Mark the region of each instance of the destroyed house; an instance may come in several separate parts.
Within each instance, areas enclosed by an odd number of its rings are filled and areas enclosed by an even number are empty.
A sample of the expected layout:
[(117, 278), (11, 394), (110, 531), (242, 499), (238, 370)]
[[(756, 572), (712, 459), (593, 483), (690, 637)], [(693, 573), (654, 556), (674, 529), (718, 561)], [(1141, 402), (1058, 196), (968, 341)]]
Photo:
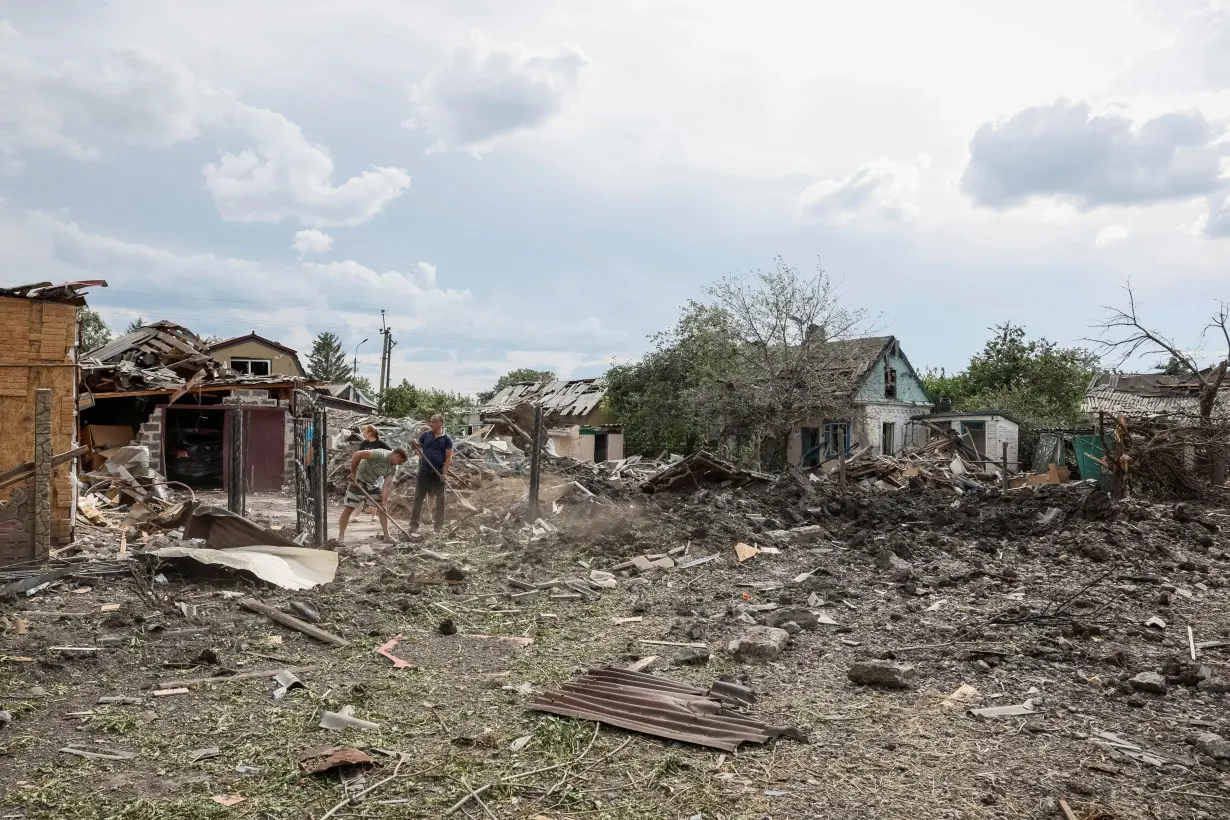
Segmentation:
[(893, 335), (826, 342), (822, 366), (834, 387), (833, 405), (846, 408), (838, 417), (807, 420), (797, 426), (788, 443), (787, 456), (789, 463), (807, 469), (837, 455), (844, 436), (848, 452), (868, 446), (875, 454), (896, 455), (908, 446), (926, 442), (927, 434), (911, 424), (911, 418), (931, 409), (932, 403), (914, 369), (902, 351), (898, 341)]
[(45, 283), (0, 289), (0, 568), (48, 559), (51, 546), (71, 542), (76, 506), (75, 457), (77, 453), (75, 366), (79, 333), (77, 316), (78, 308), (85, 305), (83, 293), (87, 287), (105, 287), (103, 280), (55, 285)]
[(226, 344), (207, 347), (187, 328), (165, 321), (144, 326), (84, 355), (80, 365), (80, 439), (93, 448), (91, 468), (99, 469), (113, 449), (133, 443), (149, 448), (150, 466), (170, 480), (200, 489), (225, 488), (230, 456), (229, 437), (235, 413), (243, 413), (243, 448), (247, 490), (276, 492), (292, 480), (294, 467), (292, 413), (296, 400), (296, 388), (307, 388), (310, 383), (300, 375), (275, 371), (261, 375), (236, 371), (209, 352)]
[(475, 432), (484, 427), (491, 427), (494, 435), (508, 435), (521, 447), (529, 446), (533, 429), (535, 405), (542, 404), (549, 446), (557, 455), (571, 457), (581, 461), (600, 462), (623, 458), (623, 432), (602, 402), (605, 392), (605, 381), (602, 377), (569, 381), (527, 382), (510, 385), (497, 392), (488, 402), (472, 410), (467, 420), (468, 432)]
[(256, 376), (283, 376), (306, 378), (307, 374), (299, 359), (296, 351), (259, 335), (253, 331), (246, 335), (213, 343), (206, 348), (206, 352), (223, 365), (238, 373)]

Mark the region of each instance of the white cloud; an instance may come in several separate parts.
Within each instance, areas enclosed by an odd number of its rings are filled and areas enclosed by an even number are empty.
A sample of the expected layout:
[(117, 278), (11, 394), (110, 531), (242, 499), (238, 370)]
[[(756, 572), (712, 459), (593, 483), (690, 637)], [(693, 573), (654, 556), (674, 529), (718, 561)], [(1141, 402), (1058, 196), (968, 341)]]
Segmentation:
[(1064, 101), (1022, 110), (1004, 122), (981, 125), (970, 144), (970, 161), (962, 178), (962, 188), (980, 205), (1000, 208), (1020, 204), (1033, 197), (1053, 197), (1071, 201), (1085, 210), (1104, 205), (1143, 205), (1207, 195), (1225, 186), (1220, 174), (1221, 157), (1230, 154), (1230, 144), (1219, 142), (1219, 134), (1199, 111), (1166, 113), (1138, 124), (1117, 113), (1094, 114), (1089, 104)]
[(438, 139), (428, 150), (436, 152), (456, 147), (465, 149), (477, 157), (490, 152), (502, 137), (541, 126), (562, 110), (568, 98), (579, 87), (581, 71), (591, 60), (576, 46), (562, 44), (543, 52), (532, 52), (519, 44), (494, 47), (480, 34), (474, 34), (469, 43), (455, 50), (449, 63), (412, 85), (409, 92), (411, 111), (406, 123), (407, 127), (423, 130)]
[(352, 226), (370, 221), (411, 185), (410, 177), (403, 169), (392, 167), (374, 167), (337, 185), (333, 183), (334, 165), (328, 149), (308, 141), (298, 126), (281, 115), (268, 110), (237, 104), (230, 113), (230, 121), (255, 141), (256, 147), (237, 154), (224, 153), (217, 163), (208, 164), (202, 170), (206, 186), (223, 218), (234, 221), (275, 223), (289, 218), (314, 227)]
[(296, 251), (300, 258), (314, 254), (324, 254), (333, 248), (334, 241), (331, 236), (317, 229), (306, 229), (295, 232), (292, 248)]
[(1128, 237), (1130, 233), (1129, 229), (1124, 226), (1116, 224), (1112, 224), (1104, 227), (1099, 231), (1094, 240), (1094, 246), (1099, 249), (1107, 247)]
[(913, 163), (902, 163), (883, 158), (863, 166), (845, 178), (838, 180), (825, 179), (812, 184), (800, 195), (796, 211), (796, 220), (804, 222), (831, 221), (843, 222), (862, 217), (897, 220), (917, 213), (916, 198), (922, 185), (923, 173), (930, 163), (929, 156), (922, 155)]
[(313, 227), (355, 225), (370, 221), (410, 187), (410, 176), (401, 168), (375, 167), (340, 183), (334, 183), (334, 162), (328, 149), (309, 140), (298, 126), (277, 112), (243, 103), (233, 94), (208, 84), (172, 58), (148, 50), (132, 48), (112, 49), (101, 62), (54, 64), (34, 58), (13, 26), (0, 20), (0, 86), (7, 102), (0, 109), (0, 156), (13, 163), (20, 149), (55, 151), (81, 161), (97, 159), (108, 140), (159, 148), (196, 139), (205, 129), (236, 132), (254, 145), (238, 153), (225, 153), (202, 169), (205, 185), (223, 219), (242, 222), (279, 222), (288, 218)]

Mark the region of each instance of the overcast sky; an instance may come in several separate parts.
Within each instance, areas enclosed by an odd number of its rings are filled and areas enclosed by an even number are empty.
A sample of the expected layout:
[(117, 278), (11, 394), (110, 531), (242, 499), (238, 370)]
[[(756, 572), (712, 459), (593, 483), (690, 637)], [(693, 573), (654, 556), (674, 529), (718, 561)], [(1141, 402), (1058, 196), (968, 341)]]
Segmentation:
[(1010, 320), (1063, 343), (1079, 340), (1129, 276), (1149, 318), (1192, 350), (1217, 298), (1230, 297), (1230, 0), (1087, 0), (1068, 2), (625, 0), (603, 2), (467, 0), (259, 0), (170, 3), (161, 0), (0, 0), (0, 283), (108, 279), (90, 302), (121, 329), (135, 315), (181, 322), (201, 334), (240, 335), (252, 330), (304, 351), (321, 329), (339, 333), (367, 376), (376, 377), (381, 308), (397, 337), (393, 378), (474, 393), (514, 366), (538, 366), (581, 377), (644, 351), (647, 335), (672, 323), (681, 304), (723, 274), (770, 266), (775, 254), (804, 269), (823, 261), (850, 301), (880, 315), (880, 330), (897, 335), (915, 367), (961, 368), (996, 323)]

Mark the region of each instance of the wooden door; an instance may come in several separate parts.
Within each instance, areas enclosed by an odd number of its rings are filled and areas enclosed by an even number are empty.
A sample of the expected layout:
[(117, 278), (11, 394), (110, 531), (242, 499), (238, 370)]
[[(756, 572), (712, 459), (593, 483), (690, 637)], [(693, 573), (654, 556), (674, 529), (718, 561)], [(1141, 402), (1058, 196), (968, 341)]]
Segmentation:
[(255, 492), (278, 492), (283, 488), (286, 453), (285, 428), (285, 408), (245, 408), (247, 490)]

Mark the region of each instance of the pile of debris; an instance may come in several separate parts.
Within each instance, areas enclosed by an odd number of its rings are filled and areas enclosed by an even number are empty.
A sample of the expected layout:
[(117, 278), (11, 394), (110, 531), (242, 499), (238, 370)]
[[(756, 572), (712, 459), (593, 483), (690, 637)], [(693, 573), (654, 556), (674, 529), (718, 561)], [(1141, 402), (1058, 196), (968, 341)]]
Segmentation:
[(173, 505), (168, 489), (169, 482), (150, 466), (151, 454), (145, 446), (125, 445), (93, 452), (90, 459), (95, 468), (79, 476), (81, 486), (77, 504), (79, 513), (92, 525), (102, 527), (139, 527), (158, 514), (167, 512)]
[[(410, 456), (409, 461), (400, 467), (391, 502), (404, 502), (406, 496), (411, 496), (419, 462), (412, 445), (421, 433), (429, 429), (428, 423), (410, 417), (396, 418), (328, 408), (330, 437), (327, 465), (330, 484), (340, 493), (345, 490), (353, 454), (358, 451), (364, 441), (363, 430), (370, 426), (377, 429), (379, 440), (391, 448), (404, 448)], [(476, 489), (499, 476), (528, 475), (529, 457), (507, 437), (494, 436), (490, 426), (471, 435), (453, 438), (454, 448), (450, 484), (461, 490)]]

